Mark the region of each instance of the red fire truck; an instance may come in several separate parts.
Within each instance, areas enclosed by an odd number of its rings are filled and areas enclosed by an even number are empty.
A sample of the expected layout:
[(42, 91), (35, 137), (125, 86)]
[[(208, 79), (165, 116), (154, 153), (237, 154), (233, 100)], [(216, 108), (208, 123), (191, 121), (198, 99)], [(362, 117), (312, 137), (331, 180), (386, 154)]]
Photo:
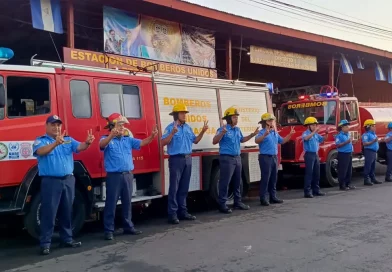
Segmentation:
[[(0, 65), (0, 213), (11, 213), (24, 216), (24, 226), (33, 237), (39, 237), (40, 179), (37, 173), (37, 162), (32, 153), (32, 145), (36, 137), (45, 133), (44, 123), (47, 117), (53, 113), (62, 117), (64, 129), (75, 139), (82, 140), (86, 137), (86, 131), (92, 128), (96, 139), (108, 133), (104, 128), (107, 122), (105, 118), (115, 111), (127, 117), (130, 123), (128, 128), (135, 138), (146, 138), (157, 123), (161, 132), (173, 119), (169, 115), (174, 104), (181, 102), (189, 107), (188, 121), (197, 135), (200, 131), (204, 120), (209, 120), (209, 129), (199, 144), (194, 146), (192, 158), (192, 176), (190, 191), (206, 191), (215, 201), (218, 195), (219, 167), (217, 147), (211, 144), (217, 129), (222, 125), (222, 111), (231, 106), (236, 106), (240, 113), (239, 125), (245, 135), (254, 131), (262, 113), (267, 112), (271, 107), (269, 91), (267, 84), (190, 77), (153, 73), (139, 73), (101, 68), (80, 66), (32, 59), (31, 66)], [(88, 150), (75, 156), (76, 195), (74, 203), (73, 222), (74, 232), (78, 233), (85, 221), (96, 217), (105, 205), (105, 172), (103, 166), (103, 154), (99, 151), (97, 139)], [(157, 139), (134, 154), (135, 171), (133, 203), (148, 205), (152, 200), (167, 196), (169, 184), (168, 157), (165, 150)], [(253, 140), (242, 145), (243, 170), (242, 174), (243, 194), (247, 192), (250, 183), (260, 180), (260, 173), (258, 165), (258, 149)]]
[[(297, 101), (291, 101), (282, 105), (279, 114), (279, 127), (282, 138), (290, 132), (290, 128), (294, 126), (296, 131), (291, 140), (281, 147), (281, 160), (283, 173), (292, 173), (296, 169), (305, 167), (302, 134), (307, 128), (303, 125), (305, 119), (310, 116), (316, 117), (320, 125), (320, 135), (324, 136), (328, 130), (327, 140), (321, 145), (319, 150), (320, 162), (325, 170), (324, 181), (325, 185), (334, 186), (338, 185), (337, 174), (337, 150), (334, 142), (337, 131), (337, 125), (341, 120), (345, 119), (350, 122), (350, 132), (354, 141), (353, 164), (353, 169), (361, 169), (364, 165), (363, 149), (361, 141), (361, 136), (364, 132), (363, 123), (366, 119), (374, 119), (376, 122), (376, 132), (379, 138), (385, 137), (387, 130), (387, 124), (392, 121), (392, 104), (384, 103), (364, 103), (358, 102), (357, 98), (338, 93), (338, 91), (335, 87), (323, 86), (317, 95), (300, 96)], [(378, 152), (378, 162), (384, 164), (386, 161), (386, 147), (385, 143), (380, 143), (380, 148)]]

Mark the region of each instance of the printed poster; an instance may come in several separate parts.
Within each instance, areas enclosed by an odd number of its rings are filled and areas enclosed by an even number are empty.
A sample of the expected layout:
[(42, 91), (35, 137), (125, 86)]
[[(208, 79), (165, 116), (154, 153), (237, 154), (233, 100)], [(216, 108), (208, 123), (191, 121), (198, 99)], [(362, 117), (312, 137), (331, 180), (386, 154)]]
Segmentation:
[(195, 27), (184, 25), (178, 23), (146, 16), (141, 16), (110, 7), (104, 7), (103, 13), (104, 27), (104, 51), (107, 53), (153, 60), (160, 62), (167, 62), (209, 68), (216, 69), (215, 48), (215, 38), (213, 32)]
[(184, 25), (182, 25), (182, 64), (188, 65), (205, 67), (212, 68), (216, 68), (215, 49), (215, 41), (214, 32), (195, 27)]

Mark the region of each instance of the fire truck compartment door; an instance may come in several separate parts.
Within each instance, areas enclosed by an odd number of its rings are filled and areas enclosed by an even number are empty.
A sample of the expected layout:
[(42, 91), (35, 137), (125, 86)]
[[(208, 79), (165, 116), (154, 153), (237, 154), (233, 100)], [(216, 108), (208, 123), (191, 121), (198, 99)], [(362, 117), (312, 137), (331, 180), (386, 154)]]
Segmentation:
[[(201, 150), (205, 151), (217, 148), (211, 144), (217, 130), (220, 126), (219, 114), (217, 96), (217, 91), (213, 88), (205, 86), (178, 85), (167, 83), (157, 83), (157, 92), (160, 115), (161, 126), (164, 134), (165, 134), (165, 128), (171, 123), (173, 123), (173, 117), (168, 114), (172, 112), (173, 106), (177, 103), (183, 103), (187, 106), (189, 113), (188, 112), (186, 122), (191, 126), (195, 135), (197, 136), (203, 127), (204, 121), (208, 120), (209, 129), (205, 134), (201, 141), (197, 145), (193, 145), (193, 150)], [(164, 151), (166, 152), (166, 147), (164, 147)]]
[[(239, 112), (238, 126), (241, 130), (244, 136), (246, 136), (254, 132), (257, 127), (259, 126), (258, 121), (259, 123), (262, 114), (268, 112), (267, 99), (266, 95), (268, 95), (268, 93), (264, 91), (233, 90), (220, 89), (220, 96), (222, 115), (226, 109), (233, 106), (236, 107)], [(243, 147), (247, 147), (256, 146), (253, 138), (249, 141), (241, 144)]]

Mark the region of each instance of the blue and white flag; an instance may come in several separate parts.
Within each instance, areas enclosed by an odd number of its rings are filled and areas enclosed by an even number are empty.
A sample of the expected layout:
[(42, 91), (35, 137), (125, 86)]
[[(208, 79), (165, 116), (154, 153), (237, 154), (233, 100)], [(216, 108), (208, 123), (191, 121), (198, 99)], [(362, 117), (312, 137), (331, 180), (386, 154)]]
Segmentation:
[(364, 65), (360, 57), (358, 57), (356, 62), (357, 68), (362, 70), (365, 69)]
[(392, 84), (392, 64), (389, 65), (388, 74), (388, 83)]
[(61, 9), (60, 0), (30, 0), (32, 18), (33, 26), (34, 28), (56, 33), (63, 34), (63, 30), (61, 14)]
[(375, 71), (376, 80), (379, 81), (386, 81), (386, 78), (384, 73), (379, 63), (380, 62), (376, 62)]
[(353, 74), (353, 69), (350, 62), (349, 62), (343, 54), (341, 54), (340, 64), (342, 69), (342, 72), (345, 74)]

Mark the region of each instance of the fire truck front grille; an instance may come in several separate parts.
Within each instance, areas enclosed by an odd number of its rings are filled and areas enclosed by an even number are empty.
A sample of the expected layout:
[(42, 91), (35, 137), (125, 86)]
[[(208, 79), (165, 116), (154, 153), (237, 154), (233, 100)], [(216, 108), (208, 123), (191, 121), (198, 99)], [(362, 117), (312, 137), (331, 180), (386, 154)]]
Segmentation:
[(281, 156), (283, 160), (294, 160), (295, 158), (295, 142), (292, 140), (290, 140), (290, 141), (282, 145), (281, 146)]

